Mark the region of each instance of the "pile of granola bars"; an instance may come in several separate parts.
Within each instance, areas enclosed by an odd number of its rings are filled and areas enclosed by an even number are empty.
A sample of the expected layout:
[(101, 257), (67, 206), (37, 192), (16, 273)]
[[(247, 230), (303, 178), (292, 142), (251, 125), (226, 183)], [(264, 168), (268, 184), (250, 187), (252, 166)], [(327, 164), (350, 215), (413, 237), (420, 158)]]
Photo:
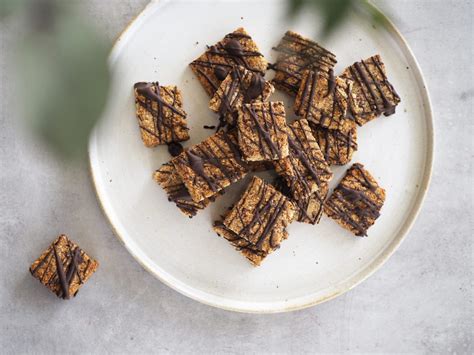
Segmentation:
[[(394, 113), (400, 99), (387, 77), (385, 67), (379, 55), (354, 63), (335, 76), (336, 56), (315, 42), (289, 30), (274, 49), (278, 54), (276, 63), (269, 64), (251, 37), (242, 27), (225, 36), (189, 65), (210, 97), (209, 108), (218, 114), (217, 131), (200, 143), (185, 149), (179, 143), (190, 139), (181, 93), (176, 86), (162, 86), (158, 83), (136, 83), (134, 87), (137, 117), (143, 142), (148, 147), (167, 144), (173, 158), (161, 166), (154, 174), (154, 178), (181, 211), (190, 218), (206, 207), (222, 194), (225, 188), (255, 171), (273, 170), (277, 177), (270, 183), (254, 175), (241, 197), (220, 221), (214, 221), (214, 230), (222, 237), (226, 239), (254, 265), (259, 265), (266, 256), (279, 248), (282, 241), (288, 237), (287, 226), (294, 221), (312, 224), (318, 223), (323, 212), (357, 236), (366, 236), (368, 228), (374, 224), (385, 200), (385, 191), (360, 163), (353, 164), (328, 199), (329, 183), (333, 175), (330, 165), (344, 165), (350, 162), (353, 154), (357, 149), (357, 128), (382, 115), (388, 116)], [(299, 119), (288, 124), (284, 103), (270, 100), (276, 88), (295, 98), (293, 109)], [(267, 81), (264, 77), (267, 70), (275, 71), (274, 79)]]

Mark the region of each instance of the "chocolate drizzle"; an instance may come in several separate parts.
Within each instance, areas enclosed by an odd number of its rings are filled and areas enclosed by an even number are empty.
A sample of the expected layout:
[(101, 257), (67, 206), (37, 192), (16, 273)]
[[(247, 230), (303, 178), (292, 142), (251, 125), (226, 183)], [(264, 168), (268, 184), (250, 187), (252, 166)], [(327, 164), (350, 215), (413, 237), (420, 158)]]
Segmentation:
[(358, 146), (356, 140), (356, 126), (347, 132), (343, 132), (336, 130), (324, 128), (312, 122), (309, 122), (312, 131), (320, 148), (324, 155), (325, 160), (330, 164), (341, 165), (347, 164), (350, 160), (354, 151), (358, 150)]
[(362, 125), (371, 119), (381, 114), (388, 116), (395, 113), (395, 109), (400, 100), (400, 98), (387, 78), (379, 54), (367, 59), (355, 63), (347, 69), (350, 74), (350, 79), (354, 80), (355, 84), (359, 90), (361, 97), (357, 104), (350, 106), (351, 115), (355, 117), (357, 124)]
[[(175, 158), (174, 165), (179, 169), (185, 169), (189, 168), (194, 176), (193, 181), (184, 181), (188, 190), (191, 186), (196, 195), (191, 194), (195, 201), (199, 201), (206, 197), (213, 195), (227, 186), (243, 177), (248, 171), (248, 167), (243, 161), (240, 153), (229, 134), (222, 131), (220, 131), (197, 145), (190, 148)], [(208, 189), (212, 192), (210, 195)]]
[(279, 55), (276, 63), (269, 67), (277, 72), (273, 81), (276, 86), (282, 89), (291, 95), (296, 96), (301, 82), (303, 72), (308, 69), (319, 71), (328, 77), (330, 72), (336, 63), (335, 55), (320, 46), (315, 42), (305, 38), (291, 31), (287, 31), (277, 47), (272, 48), (279, 53)]
[[(259, 250), (267, 252), (278, 248), (287, 223), (282, 215), (291, 209), (291, 204), (286, 197), (258, 178), (254, 177), (242, 198), (233, 209), (234, 214), (230, 217), (226, 218), (224, 222), (226, 226), (231, 228), (236, 232), (231, 226), (238, 222), (241, 227), (237, 234), (252, 243)], [(247, 206), (247, 200), (253, 196), (258, 196), (258, 200), (256, 203), (250, 220), (244, 215), (245, 211), (241, 206)]]
[(246, 130), (239, 125), (239, 134), (243, 137), (245, 137), (245, 142), (256, 147), (262, 157), (270, 158), (268, 160), (278, 159), (282, 159), (282, 149), (279, 138), (284, 132), (277, 121), (273, 106), (279, 104), (276, 102), (268, 102), (266, 103), (257, 103), (253, 105), (244, 105), (242, 109), (244, 122), (240, 125), (247, 127), (251, 127), (251, 130), (255, 130), (257, 134), (257, 139), (254, 139), (254, 135), (249, 135)]
[[(176, 119), (176, 117), (185, 118), (186, 114), (180, 109), (176, 107), (176, 103), (178, 94), (176, 86), (171, 92), (168, 87), (160, 87), (158, 82), (153, 83), (139, 82), (134, 85), (137, 94), (135, 100), (136, 104), (141, 106), (153, 116), (153, 131), (145, 126), (142, 122), (143, 118), (139, 117), (141, 129), (157, 139), (159, 143), (164, 142), (168, 143), (173, 142), (177, 142), (181, 140), (176, 134), (176, 129), (184, 130), (188, 129), (184, 121)], [(161, 95), (162, 90), (163, 94), (172, 99), (172, 104), (168, 103)], [(171, 113), (165, 113), (166, 109)], [(140, 98), (141, 95), (144, 99)], [(156, 104), (156, 110), (154, 106)]]
[(236, 108), (243, 104), (251, 102), (256, 99), (262, 98), (265, 90), (266, 81), (260, 74), (251, 72), (241, 66), (233, 68), (228, 77), (217, 91), (211, 102), (211, 108), (214, 103), (218, 104), (219, 123), (218, 130), (224, 127), (228, 124), (234, 126), (236, 122), (237, 116)]
[[(304, 76), (301, 90), (298, 94), (295, 104), (295, 111), (297, 115), (306, 119), (311, 122), (317, 123), (326, 128), (339, 129), (343, 131), (347, 131), (347, 126), (354, 126), (350, 120), (350, 116), (346, 115), (348, 103), (348, 99), (344, 97), (339, 91), (341, 90), (349, 94), (349, 87), (345, 88), (341, 87), (330, 69), (329, 77), (321, 76), (321, 73), (314, 71), (307, 72)], [(321, 97), (319, 86), (323, 86), (323, 90), (325, 85), (327, 85), (327, 90), (325, 95)], [(319, 96), (315, 95), (319, 92)]]
[(242, 66), (253, 72), (264, 74), (264, 68), (260, 68), (261, 62), (255, 64), (249, 61), (248, 58), (257, 57), (264, 57), (260, 52), (247, 50), (245, 48), (254, 46), (251, 38), (246, 33), (234, 32), (225, 36), (224, 39), (215, 45), (208, 47), (206, 53), (190, 64), (196, 74), (204, 79), (210, 86), (211, 91), (207, 87), (208, 94), (212, 96), (218, 88), (221, 81), (225, 79), (228, 70), (235, 66)]
[[(51, 288), (58, 296), (64, 299), (70, 299), (70, 289), (76, 275), (80, 285), (84, 282), (82, 275), (86, 275), (91, 261), (89, 260), (82, 272), (79, 268), (79, 265), (83, 264), (84, 260), (82, 256), (82, 250), (71, 242), (64, 236), (60, 236), (52, 245), (47, 252), (30, 271), (32, 275), (38, 278), (40, 282)], [(49, 272), (54, 265), (55, 272)], [(64, 252), (59, 252), (66, 247)], [(49, 279), (45, 278), (49, 275)], [(40, 270), (43, 273), (39, 274)]]
[(379, 187), (372, 180), (364, 170), (362, 164), (354, 164), (348, 171), (345, 177), (334, 191), (331, 197), (326, 203), (326, 207), (328, 214), (334, 218), (339, 219), (350, 226), (354, 231), (357, 236), (367, 236), (367, 230), (380, 215), (380, 210), (383, 204), (385, 198)]

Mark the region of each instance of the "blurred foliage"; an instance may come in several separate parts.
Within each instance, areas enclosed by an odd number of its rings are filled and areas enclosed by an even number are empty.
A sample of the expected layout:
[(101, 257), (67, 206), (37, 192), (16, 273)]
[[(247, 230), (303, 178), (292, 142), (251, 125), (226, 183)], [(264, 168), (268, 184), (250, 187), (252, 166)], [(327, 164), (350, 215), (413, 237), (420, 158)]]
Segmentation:
[[(24, 15), (26, 22), (23, 28), (24, 36), (17, 41), (18, 88), (25, 117), (32, 128), (48, 145), (65, 158), (73, 157), (86, 152), (88, 138), (95, 123), (99, 118), (105, 105), (110, 81), (107, 65), (108, 45), (88, 23), (79, 14), (74, 5), (75, 1), (63, 0), (0, 0), (0, 20), (11, 15)], [(384, 18), (364, 0), (288, 0), (289, 15), (293, 16), (307, 9), (318, 12), (324, 19), (322, 35), (328, 36), (339, 26), (352, 11), (363, 11), (379, 23)]]
[[(25, 1), (24, 11), (26, 16), (27, 27), (23, 37), (18, 40), (16, 67), (19, 69), (17, 75), (17, 86), (22, 112), (30, 126), (48, 145), (65, 158), (71, 158), (86, 152), (89, 135), (105, 106), (110, 81), (107, 60), (109, 49), (107, 42), (79, 15), (77, 9), (68, 1), (42, 0)], [(1, 8), (7, 8), (11, 11), (16, 10), (11, 6), (5, 4), (11, 1), (0, 0)]]
[(288, 12), (291, 18), (303, 11), (309, 10), (318, 13), (323, 17), (322, 36), (326, 37), (332, 34), (343, 22), (351, 12), (357, 12), (365, 14), (372, 21), (383, 25), (386, 20), (384, 16), (372, 6), (369, 4), (368, 0), (288, 0)]

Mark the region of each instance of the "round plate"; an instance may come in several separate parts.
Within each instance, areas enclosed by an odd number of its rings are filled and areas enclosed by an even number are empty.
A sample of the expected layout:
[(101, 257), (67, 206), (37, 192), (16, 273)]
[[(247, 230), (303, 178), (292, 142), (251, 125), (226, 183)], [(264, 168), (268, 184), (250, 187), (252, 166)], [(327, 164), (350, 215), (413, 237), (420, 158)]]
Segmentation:
[[(270, 48), (277, 44), (287, 28), (313, 38), (318, 20), (306, 13), (289, 24), (284, 16), (286, 2), (273, 1), (225, 2), (153, 1), (131, 24), (116, 42), (110, 57), (110, 66), (114, 76), (109, 102), (103, 118), (92, 135), (89, 148), (92, 176), (100, 202), (117, 235), (129, 251), (148, 271), (179, 292), (204, 303), (229, 310), (264, 313), (296, 310), (329, 300), (352, 288), (381, 266), (400, 244), (416, 217), (429, 183), (433, 151), (433, 127), (429, 98), (421, 72), (413, 55), (400, 33), (389, 23), (384, 27), (374, 26), (361, 16), (353, 14), (338, 33), (322, 44), (337, 55), (336, 74), (355, 61), (379, 53), (385, 62), (389, 77), (402, 99), (395, 115), (376, 119), (358, 130), (359, 149), (352, 161), (364, 164), (388, 193), (381, 216), (370, 230), (368, 238), (355, 237), (325, 216), (317, 226), (293, 222), (289, 227), (289, 239), (259, 267), (253, 267), (223, 239), (212, 232), (212, 223), (237, 199), (245, 181), (230, 187), (222, 197), (192, 219), (185, 218), (173, 204), (168, 202), (165, 193), (152, 179), (152, 172), (170, 159), (166, 146), (149, 149), (141, 141), (134, 109), (133, 83), (140, 81), (158, 81), (165, 85), (176, 84), (182, 90), (192, 139), (185, 146), (197, 143), (213, 133), (202, 126), (216, 124), (218, 117), (208, 109), (209, 98), (187, 65), (209, 46), (242, 25), (252, 36), (269, 62), (275, 62), (275, 53)], [(271, 99), (285, 101), (288, 115), (293, 119), (291, 99), (277, 92)], [(335, 168), (332, 188), (336, 185), (348, 166)]]

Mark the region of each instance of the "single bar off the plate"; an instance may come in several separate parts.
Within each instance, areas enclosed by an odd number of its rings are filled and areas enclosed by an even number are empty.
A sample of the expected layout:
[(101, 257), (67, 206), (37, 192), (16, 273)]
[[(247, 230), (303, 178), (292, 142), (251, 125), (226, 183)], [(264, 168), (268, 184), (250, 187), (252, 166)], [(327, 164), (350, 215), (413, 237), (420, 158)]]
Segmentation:
[(241, 179), (248, 173), (249, 169), (242, 157), (238, 147), (237, 139), (234, 134), (230, 134), (223, 131), (219, 131), (202, 142), (194, 146), (187, 149), (172, 160), (173, 164), (194, 201), (198, 202), (211, 197), (231, 184)]
[(189, 140), (189, 135), (186, 120), (186, 114), (182, 107), (182, 97), (180, 92), (176, 86), (160, 86), (157, 82), (153, 83), (139, 82), (134, 85), (136, 110), (136, 114), (139, 124), (142, 139), (146, 147), (153, 147), (159, 145), (179, 142)]
[(353, 153), (358, 150), (357, 139), (357, 130), (355, 126), (350, 130), (346, 132), (323, 128), (316, 124), (309, 122), (313, 134), (328, 164), (333, 165), (345, 165), (351, 161)]
[(175, 203), (182, 213), (191, 218), (195, 216), (198, 211), (203, 209), (208, 206), (211, 201), (214, 197), (197, 202), (193, 201), (187, 189), (172, 162), (167, 162), (160, 167), (153, 175), (154, 180), (164, 189), (168, 196), (168, 200)]
[(239, 146), (245, 160), (250, 161), (268, 161), (281, 159), (287, 157), (289, 153), (287, 128), (285, 111), (283, 102), (255, 102), (250, 104), (246, 104), (239, 108), (237, 125)]
[(248, 70), (264, 75), (267, 68), (268, 63), (260, 52), (256, 44), (247, 32), (243, 28), (239, 28), (233, 32), (228, 34), (219, 42), (213, 46), (209, 46), (205, 53), (191, 63), (190, 64), (191, 69), (195, 73), (208, 95), (212, 97), (219, 87), (220, 84), (234, 66), (242, 66)]
[(292, 96), (296, 96), (298, 92), (301, 83), (303, 71), (313, 69), (323, 73), (328, 76), (337, 62), (334, 54), (325, 49), (315, 42), (296, 33), (291, 31), (287, 31), (277, 47), (272, 48), (278, 52), (278, 57), (276, 63), (270, 67), (276, 71), (275, 78), (271, 81), (276, 87)]
[(223, 118), (232, 126), (236, 124), (236, 109), (243, 104), (255, 101), (266, 101), (274, 91), (273, 85), (264, 79), (261, 74), (250, 71), (241, 66), (236, 66), (230, 70), (230, 72), (222, 82), (212, 98), (209, 105), (210, 109), (219, 114), (222, 122)]
[(347, 115), (347, 111), (351, 87), (351, 81), (342, 79), (338, 77), (334, 77), (331, 70), (329, 76), (322, 72), (310, 70), (303, 72), (301, 85), (295, 100), (294, 110), (297, 115), (323, 127), (347, 132), (356, 126), (352, 118)]
[(380, 212), (385, 200), (385, 190), (379, 186), (377, 182), (367, 170), (365, 170), (362, 164), (356, 163), (347, 171), (344, 177), (326, 202), (324, 208), (324, 212), (342, 226), (358, 236), (367, 236), (367, 229), (374, 224), (376, 219), (380, 216)]
[(296, 212), (296, 208), (290, 200), (272, 186), (261, 179), (254, 176), (243, 195), (227, 215), (223, 222), (224, 226), (232, 231), (242, 238), (255, 245), (257, 249), (269, 253), (278, 248), (282, 240), (286, 238), (285, 228), (293, 221)]
[(388, 80), (384, 63), (378, 54), (367, 59), (355, 63), (344, 70), (341, 78), (352, 82), (352, 93), (349, 107), (349, 111), (356, 123), (361, 126), (382, 114), (388, 116), (395, 113), (396, 107), (400, 101), (400, 98), (392, 85)]
[(60, 235), (41, 255), (30, 267), (31, 274), (60, 298), (67, 299), (76, 295), (80, 288), (98, 268), (98, 262), (94, 260), (90, 257), (65, 235)]
[(314, 192), (318, 190), (322, 183), (327, 183), (332, 177), (332, 173), (312, 133), (307, 120), (303, 119), (299, 119), (288, 125), (289, 156), (278, 161), (275, 161), (275, 169), (277, 173), (283, 177), (291, 191), (293, 199), (296, 200), (310, 195)]

